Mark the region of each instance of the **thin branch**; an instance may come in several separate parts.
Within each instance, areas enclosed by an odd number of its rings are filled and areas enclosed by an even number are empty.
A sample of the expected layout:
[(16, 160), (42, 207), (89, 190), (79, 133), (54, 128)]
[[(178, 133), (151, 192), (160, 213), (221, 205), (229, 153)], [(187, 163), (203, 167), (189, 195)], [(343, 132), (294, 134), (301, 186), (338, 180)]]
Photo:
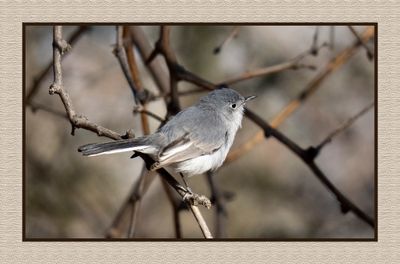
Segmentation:
[(216, 211), (215, 218), (215, 236), (216, 238), (220, 238), (224, 236), (225, 234), (225, 221), (227, 216), (227, 212), (224, 203), (223, 196), (218, 187), (214, 178), (214, 173), (212, 172), (208, 172), (207, 175), (207, 180), (208, 180), (212, 195), (211, 200), (213, 204), (215, 204)]
[(271, 74), (281, 72), (290, 69), (299, 69), (303, 68), (313, 70), (317, 69), (313, 65), (301, 64), (298, 59), (296, 59), (291, 61), (285, 62), (275, 65), (246, 72), (236, 77), (231, 78), (221, 82), (217, 85), (227, 84), (225, 85), (230, 85), (243, 81), (257, 77), (262, 76), (270, 75)]
[(136, 223), (138, 216), (141, 200), (144, 194), (149, 187), (151, 182), (151, 180), (149, 184), (149, 179), (154, 179), (154, 173), (148, 172), (145, 166), (143, 167), (138, 180), (134, 185), (128, 197), (125, 201), (120, 208), (113, 221), (111, 225), (107, 231), (105, 237), (110, 238), (121, 237), (122, 231), (121, 233), (124, 216), (129, 212), (128, 210), (130, 207), (133, 213), (132, 218), (129, 224), (130, 230), (127, 237), (134, 237), (136, 230)]
[(126, 52), (123, 45), (123, 26), (117, 26), (117, 35), (116, 46), (114, 50), (114, 53), (117, 58), (119, 62), (125, 77), (128, 83), (134, 98), (135, 101), (137, 105), (139, 102), (137, 94), (137, 88), (131, 75), (128, 63), (127, 58)]
[(309, 55), (316, 55), (313, 53), (319, 53), (317, 52), (328, 45), (324, 42), (323, 44), (315, 47), (312, 47), (306, 51), (298, 55), (292, 59), (286, 62), (284, 62), (274, 65), (250, 71), (245, 72), (240, 75), (221, 82), (218, 85), (226, 84), (224, 85), (230, 85), (256, 77), (264, 76), (275, 73), (291, 69), (294, 70), (300, 69), (302, 68), (311, 70), (315, 70), (317, 68), (313, 65), (311, 65), (300, 63), (304, 58)]
[(365, 107), (358, 113), (343, 123), (336, 129), (329, 134), (322, 142), (315, 147), (318, 151), (324, 147), (327, 144), (331, 142), (333, 138), (345, 130), (353, 124), (356, 120), (362, 116), (372, 108), (373, 108), (374, 104), (374, 102), (371, 103)]
[(266, 138), (272, 136), (282, 143), (287, 147), (300, 158), (301, 158), (306, 165), (307, 165), (317, 178), (321, 181), (323, 185), (335, 195), (340, 204), (343, 213), (351, 211), (362, 220), (372, 227), (376, 226), (375, 225), (374, 220), (366, 214), (353, 203), (332, 184), (327, 177), (319, 168), (315, 163), (315, 159), (318, 154), (313, 147), (306, 150), (303, 149), (296, 144), (280, 132), (276, 130), (266, 122), (250, 110), (246, 109), (246, 115), (255, 123), (262, 128)]
[(354, 28), (350, 25), (348, 27), (353, 34), (365, 50), (366, 50), (367, 56), (370, 61), (372, 60), (374, 56), (372, 51), (371, 50), (367, 45), (365, 40), (361, 37), (359, 35)]
[(143, 107), (135, 107), (133, 111), (134, 114), (140, 113), (140, 114), (145, 116), (149, 116), (158, 121), (162, 123), (166, 122), (165, 121), (163, 118), (152, 112), (148, 110), (147, 110)]
[(172, 208), (173, 214), (173, 218), (175, 234), (175, 237), (179, 239), (180, 238), (182, 238), (182, 234), (181, 223), (179, 215), (180, 209), (180, 201), (177, 199), (176, 198), (171, 191), (171, 190), (167, 184), (167, 182), (161, 178), (163, 180), (161, 181), (165, 192), (170, 202)]
[(330, 50), (334, 50), (335, 44), (335, 28), (334, 26), (330, 26), (329, 35), (329, 46)]
[(50, 94), (58, 94), (61, 99), (72, 127), (71, 135), (74, 135), (75, 129), (78, 128), (83, 128), (95, 132), (99, 136), (104, 136), (113, 139), (121, 139), (123, 135), (121, 135), (111, 130), (98, 125), (90, 121), (85, 117), (81, 115), (76, 114), (71, 101), (69, 95), (66, 91), (63, 86), (62, 80), (61, 59), (62, 55), (70, 49), (70, 45), (66, 41), (62, 39), (62, 26), (54, 26), (53, 37), (53, 58), (54, 80), (53, 84), (50, 86), (49, 91)]
[[(353, 56), (360, 46), (358, 41), (351, 46), (343, 50), (336, 56), (311, 80), (297, 97), (291, 101), (275, 116), (271, 122), (271, 126), (275, 128), (279, 126), (309, 98), (313, 94), (320, 88), (324, 80), (333, 72), (349, 60)], [(259, 131), (242, 145), (230, 151), (225, 162), (231, 162), (240, 157), (259, 144), (263, 139), (263, 131)], [(374, 36), (374, 27), (369, 27), (363, 32), (362, 39), (366, 41)]]
[[(48, 65), (39, 73), (37, 77), (34, 78), (34, 82), (27, 95), (26, 101), (29, 105), (29, 103), (36, 94), (42, 82), (45, 78), (50, 72), (53, 67), (53, 61), (50, 61)], [(76, 43), (84, 33), (88, 31), (89, 27), (85, 26), (80, 26), (77, 30), (73, 32), (71, 36), (68, 38), (67, 43), (69, 43), (72, 45)]]
[[(147, 37), (143, 31), (139, 26), (131, 26), (129, 27), (131, 34), (132, 38), (143, 60), (146, 61), (151, 56), (153, 49)], [(160, 93), (165, 94), (169, 92), (169, 84), (168, 75), (160, 63), (155, 63), (155, 60), (151, 60), (151, 62), (147, 64), (151, 74), (155, 81), (160, 91)]]
[(319, 52), (318, 45), (319, 28), (319, 26), (316, 26), (315, 28), (315, 32), (313, 38), (312, 47), (311, 45), (310, 53), (315, 56), (318, 55), (318, 50)]
[(213, 50), (213, 53), (216, 55), (220, 53), (223, 47), (227, 45), (232, 39), (236, 38), (237, 35), (239, 31), (239, 27), (235, 25), (227, 37)]
[[(181, 197), (184, 201), (188, 201), (184, 198), (188, 195), (193, 195), (193, 203), (187, 202), (187, 204), (191, 210), (205, 238), (212, 238), (211, 232), (210, 232), (208, 227), (201, 213), (198, 208), (195, 204), (199, 204), (204, 206), (209, 209), (211, 207), (211, 203), (205, 196), (194, 194), (189, 191), (184, 187), (173, 177), (163, 168), (156, 170), (162, 177)], [(154, 161), (149, 157), (140, 153), (137, 154), (144, 160), (148, 170)]]
[(171, 28), (168, 26), (161, 26), (160, 31), (160, 35), (158, 40), (155, 45), (155, 47), (148, 59), (146, 60), (146, 64), (149, 64), (158, 54), (162, 54), (164, 57), (169, 71), (170, 83), (170, 100), (167, 104), (168, 111), (168, 115), (174, 115), (181, 110), (179, 99), (178, 90), (177, 84), (178, 86), (179, 76), (176, 69), (179, 65), (175, 54), (173, 50), (170, 45), (169, 37)]

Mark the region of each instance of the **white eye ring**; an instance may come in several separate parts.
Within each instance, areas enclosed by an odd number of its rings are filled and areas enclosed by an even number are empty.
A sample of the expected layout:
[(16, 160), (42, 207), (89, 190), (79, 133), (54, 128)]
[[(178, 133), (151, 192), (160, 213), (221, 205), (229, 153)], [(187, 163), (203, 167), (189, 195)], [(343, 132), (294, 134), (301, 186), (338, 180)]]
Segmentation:
[(236, 103), (232, 103), (234, 104), (231, 104), (231, 108), (234, 109), (237, 107)]

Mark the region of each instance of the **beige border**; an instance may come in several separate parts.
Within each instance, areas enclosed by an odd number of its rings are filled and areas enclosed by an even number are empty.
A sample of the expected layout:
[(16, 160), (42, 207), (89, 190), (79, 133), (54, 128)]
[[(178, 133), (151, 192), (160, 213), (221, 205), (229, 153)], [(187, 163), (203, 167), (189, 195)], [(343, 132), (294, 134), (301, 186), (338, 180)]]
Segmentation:
[[(400, 202), (399, 187), (399, 156), (400, 122), (395, 122), (400, 115), (399, 108), (394, 108), (400, 102), (399, 51), (399, 19), (400, 7), (397, 1), (336, 1), (282, 1), (271, 1), (268, 5), (261, 1), (211, 1), (207, 4), (202, 1), (136, 1), (134, 5), (129, 1), (80, 1), (63, 1), (55, 5), (52, 1), (20, 1), (16, 3), (0, 2), (1, 31), (0, 38), (0, 116), (1, 120), (0, 153), (0, 257), (9, 263), (88, 262), (104, 263), (137, 262), (175, 263), (180, 262), (209, 262), (213, 260), (242, 263), (253, 262), (275, 263), (282, 262), (311, 263), (337, 263), (353, 261), (357, 263), (398, 262), (400, 258), (399, 247), (399, 223), (398, 219)], [(22, 81), (22, 21), (27, 22), (52, 22), (56, 21), (71, 22), (125, 22), (164, 21), (201, 22), (205, 21), (220, 22), (365, 22), (378, 22), (379, 38), (378, 74), (379, 78), (378, 111), (378, 130), (379, 134), (378, 147), (379, 231), (378, 242), (199, 242), (55, 242), (22, 242), (21, 226), (22, 220), (21, 200), (22, 196), (22, 105), (21, 93)], [(190, 6), (185, 3), (195, 2)]]

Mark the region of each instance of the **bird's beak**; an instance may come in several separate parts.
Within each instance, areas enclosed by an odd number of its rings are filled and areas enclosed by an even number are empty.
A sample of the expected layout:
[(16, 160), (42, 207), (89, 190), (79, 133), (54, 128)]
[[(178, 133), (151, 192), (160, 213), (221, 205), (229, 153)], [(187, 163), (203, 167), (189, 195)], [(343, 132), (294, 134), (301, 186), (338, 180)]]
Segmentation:
[(245, 97), (245, 102), (255, 99), (257, 96), (253, 95), (251, 96)]

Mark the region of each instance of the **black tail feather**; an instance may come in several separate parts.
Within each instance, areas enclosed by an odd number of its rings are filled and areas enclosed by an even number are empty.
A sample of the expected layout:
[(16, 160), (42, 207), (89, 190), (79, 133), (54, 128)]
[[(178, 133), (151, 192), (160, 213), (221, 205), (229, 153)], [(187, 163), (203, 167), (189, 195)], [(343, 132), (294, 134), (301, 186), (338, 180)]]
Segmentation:
[(97, 143), (84, 145), (78, 148), (78, 152), (80, 152), (85, 156), (100, 154), (104, 152), (113, 151), (111, 150), (126, 149), (131, 148), (140, 144), (137, 140), (118, 140), (118, 141), (103, 143)]

